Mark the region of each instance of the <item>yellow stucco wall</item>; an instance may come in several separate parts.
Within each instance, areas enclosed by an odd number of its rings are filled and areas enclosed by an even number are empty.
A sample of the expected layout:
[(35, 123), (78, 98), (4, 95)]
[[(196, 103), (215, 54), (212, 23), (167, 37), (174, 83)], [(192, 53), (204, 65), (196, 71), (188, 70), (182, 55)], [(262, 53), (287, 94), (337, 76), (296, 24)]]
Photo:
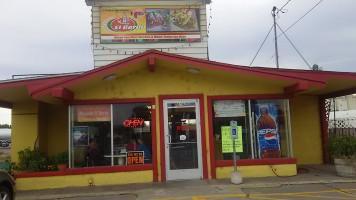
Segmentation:
[[(279, 175), (277, 176), (292, 176), (297, 174), (296, 164), (282, 164), (280, 165), (264, 165), (244, 166), (238, 166), (237, 169), (238, 170), (242, 172), (242, 176), (245, 178), (252, 177), (267, 177)], [(230, 178), (230, 171), (234, 171), (234, 167), (217, 167), (216, 170), (216, 177), (219, 178)], [(275, 175), (272, 170), (274, 170), (276, 174)]]
[(32, 149), (34, 148), (35, 142), (38, 135), (38, 127), (39, 129), (38, 120), (38, 109), (39, 105), (37, 101), (31, 101), (27, 102), (18, 102), (13, 105), (12, 112), (12, 131), (11, 138), (12, 142), (11, 149), (11, 162), (18, 162), (18, 156), (17, 152), (26, 148), (29, 147)]
[[(68, 151), (68, 108), (64, 106), (59, 106), (51, 105), (36, 101), (32, 101), (30, 102), (23, 102), (15, 103), (12, 109), (12, 135), (11, 158), (11, 162), (18, 162), (18, 157), (17, 152), (28, 147), (32, 149), (34, 148), (36, 143), (40, 150), (46, 152), (49, 157), (50, 157), (62, 151)], [(38, 135), (38, 141), (36, 141)]]
[(49, 105), (45, 103), (39, 102), (39, 106), (38, 123), (39, 127), (38, 132), (39, 137), (38, 144), (39, 149), (44, 152), (47, 152), (48, 131), (48, 116), (49, 116), (47, 112)]
[(47, 110), (48, 114), (48, 116), (47, 123), (48, 121), (47, 130), (48, 137), (47, 144), (47, 152), (49, 156), (52, 156), (63, 151), (68, 151), (68, 107), (64, 106), (61, 106), (49, 105)]
[(68, 187), (77, 186), (89, 186), (91, 181), (94, 186), (106, 185), (119, 184), (140, 183), (153, 182), (153, 176), (152, 170), (147, 170), (143, 171), (126, 172), (108, 173), (89, 174), (79, 175), (54, 176), (40, 177), (18, 178), (16, 180), (16, 190), (32, 190), (47, 189)]
[(317, 96), (302, 95), (298, 95), (290, 100), (291, 123), (292, 133), (293, 149), (294, 157), (297, 158), (298, 164), (323, 164), (322, 151), (322, 135), (321, 131), (320, 118), (319, 101)]
[(256, 83), (256, 80), (246, 80), (245, 76), (231, 76), (231, 73), (226, 72), (222, 75), (220, 72), (205, 74), (194, 74), (190, 73), (184, 69), (172, 69), (164, 67), (157, 67), (154, 73), (149, 72), (147, 68), (141, 68), (137, 67), (137, 70), (129, 73), (120, 75), (117, 79), (108, 82), (102, 81), (100, 85), (89, 85), (81, 90), (75, 91), (75, 98), (79, 100), (90, 99), (111, 99), (134, 98), (159, 97), (157, 95), (180, 94), (194, 94), (217, 95), (252, 94), (275, 94), (283, 92), (283, 87), (276, 85), (271, 85), (267, 82), (263, 83)]

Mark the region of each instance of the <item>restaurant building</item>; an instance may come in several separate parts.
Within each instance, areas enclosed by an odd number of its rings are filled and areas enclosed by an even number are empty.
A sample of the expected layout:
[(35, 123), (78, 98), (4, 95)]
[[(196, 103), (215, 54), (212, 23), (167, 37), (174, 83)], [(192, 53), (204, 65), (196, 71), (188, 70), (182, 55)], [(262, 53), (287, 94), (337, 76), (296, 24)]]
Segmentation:
[[(18, 161), (17, 152), (27, 147), (38, 148), (51, 156), (63, 151), (69, 151), (69, 168), (64, 171), (16, 174), (18, 190), (27, 190), (74, 186), (101, 185), (168, 181), (172, 180), (229, 178), (233, 167), (233, 148), (230, 136), (231, 123), (236, 123), (238, 138), (235, 145), (238, 158), (237, 165), (244, 177), (291, 176), (298, 174), (296, 164), (320, 164), (330, 162), (322, 147), (327, 138), (326, 110), (325, 98), (355, 93), (356, 83), (356, 73), (279, 69), (241, 66), (209, 61), (207, 52), (206, 21), (205, 8), (207, 1), (109, 1), (86, 1), (92, 8), (95, 69), (85, 72), (0, 81), (0, 107), (12, 108), (12, 161)], [(94, 140), (100, 152), (100, 159), (92, 163), (86, 151)], [(136, 147), (129, 149), (128, 145), (134, 146), (133, 141), (142, 142), (146, 148), (138, 151)], [(131, 32), (124, 31), (131, 27)]]

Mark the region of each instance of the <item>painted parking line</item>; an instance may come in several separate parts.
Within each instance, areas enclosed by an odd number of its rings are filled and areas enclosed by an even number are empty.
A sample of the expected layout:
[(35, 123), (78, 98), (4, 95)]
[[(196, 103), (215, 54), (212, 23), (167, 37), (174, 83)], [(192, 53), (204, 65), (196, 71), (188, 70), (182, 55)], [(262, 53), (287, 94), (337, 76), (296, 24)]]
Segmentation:
[[(356, 195), (350, 193), (348, 192), (355, 191), (356, 191), (356, 189), (341, 189), (337, 190), (319, 191), (309, 192), (287, 193), (280, 193), (258, 194), (237, 194), (215, 195), (194, 196), (182, 197), (165, 198), (157, 199), (152, 199), (155, 200), (211, 200), (229, 198), (234, 197), (238, 197), (254, 199), (277, 200), (290, 200), (290, 198), (297, 197), (307, 197), (310, 199), (316, 198), (321, 199), (356, 199)], [(327, 194), (329, 196), (323, 196), (323, 194)], [(339, 196), (332, 196), (332, 194), (337, 195)]]

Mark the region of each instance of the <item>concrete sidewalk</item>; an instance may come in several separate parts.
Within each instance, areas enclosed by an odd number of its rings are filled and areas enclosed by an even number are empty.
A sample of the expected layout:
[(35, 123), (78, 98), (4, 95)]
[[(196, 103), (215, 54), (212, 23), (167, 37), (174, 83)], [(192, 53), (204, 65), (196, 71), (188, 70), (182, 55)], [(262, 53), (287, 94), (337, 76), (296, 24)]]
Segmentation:
[(100, 186), (72, 187), (57, 189), (53, 189), (30, 191), (17, 191), (16, 198), (17, 200), (54, 199), (79, 197), (97, 197), (102, 196), (117, 195), (121, 197), (120, 199), (137, 200), (166, 198), (178, 196), (205, 195), (209, 195), (239, 193), (244, 188), (275, 187), (279, 187), (283, 185), (290, 185), (326, 183), (345, 183), (356, 182), (356, 179), (340, 177), (336, 175), (335, 170), (333, 165), (306, 165), (302, 166), (298, 166), (298, 175), (290, 177), (278, 177), (256, 178), (243, 178), (243, 184), (237, 185), (231, 184), (230, 179), (199, 180), (177, 181), (173, 181), (161, 183), (154, 183), (134, 184), (120, 185)]

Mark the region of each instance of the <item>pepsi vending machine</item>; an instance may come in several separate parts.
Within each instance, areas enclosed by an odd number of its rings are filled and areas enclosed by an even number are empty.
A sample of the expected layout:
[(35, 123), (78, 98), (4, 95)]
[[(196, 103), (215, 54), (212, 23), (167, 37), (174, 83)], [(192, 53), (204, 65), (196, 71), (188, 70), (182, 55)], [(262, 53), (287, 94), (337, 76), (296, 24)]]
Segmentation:
[(279, 128), (277, 119), (278, 115), (278, 104), (271, 104), (267, 103), (265, 104), (255, 104), (255, 123), (257, 140), (258, 154), (259, 158), (263, 159), (264, 158), (281, 158), (280, 141)]

